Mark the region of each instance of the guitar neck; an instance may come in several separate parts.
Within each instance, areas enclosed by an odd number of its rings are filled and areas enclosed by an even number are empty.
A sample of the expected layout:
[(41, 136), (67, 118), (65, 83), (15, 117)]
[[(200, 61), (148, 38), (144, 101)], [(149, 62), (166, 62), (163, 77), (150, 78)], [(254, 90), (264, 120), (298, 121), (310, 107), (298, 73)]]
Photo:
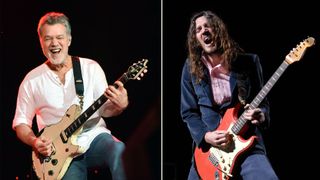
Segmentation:
[[(287, 68), (289, 65), (289, 64), (286, 60), (282, 62), (282, 63), (274, 73), (268, 81), (260, 91), (249, 105), (248, 109), (253, 109), (258, 107), (263, 100), (267, 95), (274, 85), (278, 80), (283, 73)], [(238, 119), (232, 128), (232, 130), (235, 134), (239, 134), (243, 127), (246, 123), (247, 121), (244, 117), (244, 113), (242, 113), (242, 114)]]
[[(74, 122), (69, 125), (64, 131), (65, 134), (68, 138), (77, 130), (93, 115), (108, 99), (103, 93), (94, 103), (90, 106), (78, 117), (74, 120)], [(120, 81), (124, 84), (129, 80), (129, 79), (126, 72), (117, 80)], [(118, 85), (116, 84), (113, 85), (117, 88), (118, 88)]]

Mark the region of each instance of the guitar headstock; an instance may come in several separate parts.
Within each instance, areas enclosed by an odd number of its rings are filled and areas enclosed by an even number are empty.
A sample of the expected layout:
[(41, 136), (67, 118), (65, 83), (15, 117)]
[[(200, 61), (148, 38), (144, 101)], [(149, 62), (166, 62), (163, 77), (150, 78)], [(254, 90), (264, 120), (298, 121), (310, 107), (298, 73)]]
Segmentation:
[(147, 68), (148, 59), (141, 59), (143, 60), (136, 62), (138, 63), (135, 63), (129, 67), (127, 72), (126, 73), (127, 78), (130, 79), (136, 79), (141, 78), (140, 76)]
[(297, 47), (290, 51), (290, 53), (286, 56), (285, 61), (289, 64), (294, 63), (292, 62), (298, 61), (302, 58), (307, 48), (313, 46), (315, 43), (315, 39), (312, 37), (308, 37), (308, 38), (298, 44)]

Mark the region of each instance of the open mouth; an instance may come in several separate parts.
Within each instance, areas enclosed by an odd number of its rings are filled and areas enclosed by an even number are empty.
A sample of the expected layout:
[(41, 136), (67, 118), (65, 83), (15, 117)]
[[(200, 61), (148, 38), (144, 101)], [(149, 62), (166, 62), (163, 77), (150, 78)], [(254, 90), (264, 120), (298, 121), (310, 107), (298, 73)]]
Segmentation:
[(52, 54), (56, 54), (60, 53), (61, 49), (59, 48), (57, 49), (50, 49), (50, 51)]
[(206, 45), (208, 45), (212, 43), (213, 39), (211, 34), (209, 33), (211, 32), (205, 31), (203, 34), (203, 40)]
[(207, 36), (205, 36), (203, 40), (204, 40), (204, 43), (208, 45), (212, 43), (212, 41), (213, 41), (211, 37)]

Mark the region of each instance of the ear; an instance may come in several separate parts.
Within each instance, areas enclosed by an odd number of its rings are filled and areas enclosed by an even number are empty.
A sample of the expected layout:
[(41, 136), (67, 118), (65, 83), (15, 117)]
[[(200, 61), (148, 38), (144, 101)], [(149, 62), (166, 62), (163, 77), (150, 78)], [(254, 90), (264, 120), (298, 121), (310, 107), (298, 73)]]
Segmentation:
[(68, 46), (70, 46), (71, 45), (72, 37), (70, 36), (68, 40)]

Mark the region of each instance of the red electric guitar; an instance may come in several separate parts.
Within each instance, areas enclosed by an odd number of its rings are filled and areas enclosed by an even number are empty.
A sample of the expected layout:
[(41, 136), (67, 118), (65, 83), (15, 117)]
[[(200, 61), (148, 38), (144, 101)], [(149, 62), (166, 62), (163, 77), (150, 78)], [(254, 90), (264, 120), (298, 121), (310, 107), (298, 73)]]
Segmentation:
[[(194, 153), (197, 170), (202, 180), (228, 180), (232, 175), (233, 170), (238, 159), (241, 155), (253, 146), (255, 142), (256, 136), (252, 136), (248, 139), (241, 138), (241, 134), (246, 130), (246, 126), (247, 120), (243, 116), (243, 114), (238, 118), (239, 107), (235, 107), (227, 110), (217, 130), (227, 130), (231, 135), (233, 140), (228, 147), (222, 149), (212, 146), (208, 149), (196, 148)], [(249, 109), (257, 108), (262, 101), (286, 69), (290, 64), (301, 59), (304, 54), (306, 49), (314, 44), (314, 38), (310, 37), (303, 41), (287, 55), (285, 59), (272, 76), (249, 105)]]

